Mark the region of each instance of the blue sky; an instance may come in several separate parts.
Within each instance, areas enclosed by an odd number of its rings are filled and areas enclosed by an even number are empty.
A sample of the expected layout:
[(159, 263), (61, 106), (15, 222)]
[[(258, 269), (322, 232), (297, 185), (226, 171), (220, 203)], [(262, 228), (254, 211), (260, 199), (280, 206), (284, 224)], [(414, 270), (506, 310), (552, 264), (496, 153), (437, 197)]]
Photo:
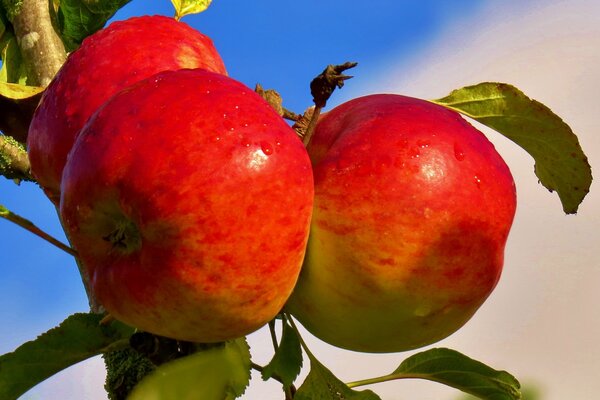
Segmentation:
[[(597, 133), (600, 127), (593, 106), (600, 80), (599, 7), (594, 0), (512, 1), (395, 1), (391, 0), (355, 1), (247, 1), (216, 0), (204, 14), (184, 17), (184, 21), (211, 37), (225, 62), (230, 76), (252, 87), (258, 82), (281, 93), (287, 107), (299, 112), (310, 104), (309, 81), (328, 64), (358, 60), (359, 66), (351, 73), (357, 76), (333, 97), (330, 106), (355, 96), (375, 92), (395, 92), (427, 98), (441, 97), (454, 88), (485, 80), (509, 81), (550, 106), (574, 128), (594, 167), (600, 160)], [(508, 370), (543, 387), (545, 399), (590, 398), (600, 390), (594, 371), (600, 370), (600, 317), (597, 312), (600, 266), (597, 255), (600, 196), (593, 190), (576, 217), (563, 217), (557, 199), (538, 186), (531, 159), (499, 135), (486, 131), (515, 175), (519, 200), (517, 217), (507, 248), (505, 274), (491, 298), (466, 327), (441, 343)], [(86, 310), (86, 298), (74, 263), (68, 255), (6, 221), (0, 220), (0, 353), (7, 352), (59, 323), (70, 313)], [(25, 399), (103, 399), (101, 365), (97, 360), (70, 370), (26, 395)], [(54, 209), (34, 184), (16, 185), (0, 177), (0, 204), (30, 219), (52, 235), (65, 240)], [(309, 338), (323, 362), (349, 381), (393, 370), (404, 355), (376, 356), (351, 353), (331, 348)], [(456, 393), (431, 384), (398, 382), (375, 388), (384, 398), (455, 399)], [(133, 1), (116, 15), (120, 19), (142, 14), (173, 14), (169, 0)], [(259, 333), (251, 337), (257, 359), (268, 359), (268, 340)], [(246, 398), (281, 399), (276, 385), (250, 391)]]

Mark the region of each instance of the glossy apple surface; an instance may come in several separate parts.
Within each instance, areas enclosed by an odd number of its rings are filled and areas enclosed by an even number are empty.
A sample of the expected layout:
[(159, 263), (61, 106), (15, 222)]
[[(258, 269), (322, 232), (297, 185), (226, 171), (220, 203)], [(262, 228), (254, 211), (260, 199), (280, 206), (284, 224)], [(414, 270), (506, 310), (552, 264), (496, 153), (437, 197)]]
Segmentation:
[(209, 38), (185, 24), (164, 16), (144, 16), (116, 22), (85, 39), (79, 49), (72, 53), (47, 89), (34, 116), (29, 130), (27, 143), (32, 173), (52, 202), (58, 204), (60, 196), (60, 182), (66, 158), (80, 130), (94, 111), (112, 95), (133, 83), (165, 70), (175, 70), (183, 68), (201, 68), (220, 73), (226, 73), (222, 60)]
[(504, 248), (515, 211), (515, 186), (509, 170), (488, 139), (454, 112), (425, 101), (397, 95), (372, 95), (350, 101), (325, 114), (319, 122), (308, 148), (313, 164), (315, 183), (315, 205), (306, 259), (297, 287), (287, 307), (309, 331), (326, 342), (346, 349), (368, 352), (392, 352), (413, 349), (436, 342), (454, 332), (469, 320), (495, 287), (501, 274)]
[(104, 307), (116, 318), (143, 330), (172, 338), (197, 342), (215, 342), (243, 336), (262, 326), (280, 311), (296, 283), (304, 255), (313, 203), (313, 175), (308, 154), (293, 130), (267, 103), (249, 88), (225, 76), (201, 70), (182, 70), (158, 74), (115, 95), (89, 120), (75, 144), (64, 170), (60, 210), (65, 229), (90, 278), (92, 290)]

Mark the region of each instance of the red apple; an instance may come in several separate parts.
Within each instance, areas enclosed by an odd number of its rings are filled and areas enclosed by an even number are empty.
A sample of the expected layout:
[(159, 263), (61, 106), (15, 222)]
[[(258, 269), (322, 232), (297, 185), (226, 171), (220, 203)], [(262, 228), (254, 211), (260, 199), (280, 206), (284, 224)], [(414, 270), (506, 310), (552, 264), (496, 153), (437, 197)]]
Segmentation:
[(372, 95), (350, 101), (325, 114), (319, 122), (308, 149), (313, 165), (315, 181), (315, 201), (312, 225), (304, 268), (287, 308), (310, 332), (325, 341), (346, 349), (367, 352), (392, 352), (413, 349), (433, 343), (453, 333), (467, 322), (496, 286), (502, 270), (504, 248), (516, 208), (515, 186), (509, 169), (486, 137), (454, 112), (429, 102), (397, 95)]
[(242, 336), (262, 326), (279, 312), (293, 289), (301, 267), (308, 235), (313, 198), (313, 178), (308, 154), (293, 130), (262, 98), (244, 85), (225, 76), (198, 69), (160, 73), (120, 92), (103, 105), (81, 131), (64, 169), (60, 210), (65, 229), (89, 276), (93, 293), (113, 317), (146, 331), (176, 339), (200, 342), (215, 342)]
[(94, 111), (112, 95), (133, 83), (162, 71), (186, 68), (203, 68), (211, 71), (225, 74), (226, 70), (220, 57), (209, 38), (185, 24), (163, 16), (144, 16), (117, 22), (85, 39), (80, 48), (71, 54), (55, 78), (48, 87), (34, 116), (29, 129), (27, 145), (33, 174), (48, 196), (57, 205), (59, 200), (61, 176), (67, 156), (80, 130)]

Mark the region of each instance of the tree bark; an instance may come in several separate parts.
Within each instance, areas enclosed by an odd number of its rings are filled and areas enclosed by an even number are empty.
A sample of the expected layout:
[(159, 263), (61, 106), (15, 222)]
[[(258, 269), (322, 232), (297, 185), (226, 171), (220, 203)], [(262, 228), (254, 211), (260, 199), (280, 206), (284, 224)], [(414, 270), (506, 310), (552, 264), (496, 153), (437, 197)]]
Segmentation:
[(17, 41), (29, 74), (27, 84), (31, 86), (47, 86), (66, 60), (66, 53), (64, 45), (53, 24), (50, 12), (52, 1), (48, 0), (24, 0), (13, 10), (12, 23)]

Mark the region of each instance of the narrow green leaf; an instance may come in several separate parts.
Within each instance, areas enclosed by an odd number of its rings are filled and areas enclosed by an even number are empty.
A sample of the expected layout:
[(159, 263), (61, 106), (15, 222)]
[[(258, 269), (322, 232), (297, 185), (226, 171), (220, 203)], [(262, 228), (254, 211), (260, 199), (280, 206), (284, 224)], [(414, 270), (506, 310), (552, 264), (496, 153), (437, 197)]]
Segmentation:
[(26, 68), (23, 62), (20, 50), (13, 32), (6, 30), (0, 39), (0, 59), (2, 59), (2, 65), (0, 69), (0, 82), (6, 82), (24, 84), (26, 83)]
[(60, 0), (59, 7), (57, 12), (60, 28), (61, 37), (68, 51), (72, 51), (76, 49), (86, 37), (101, 29), (106, 23), (118, 10), (132, 0)]
[(189, 14), (193, 14), (200, 13), (204, 11), (208, 8), (212, 1), (213, 0), (171, 0), (172, 3), (175, 9), (175, 18), (178, 20), (184, 16)]
[(300, 372), (302, 365), (302, 353), (300, 341), (297, 333), (285, 320), (283, 323), (283, 332), (280, 344), (272, 360), (263, 368), (262, 375), (263, 380), (267, 380), (275, 375), (282, 380), (285, 387), (290, 387)]
[(565, 213), (574, 213), (588, 192), (592, 181), (591, 168), (575, 134), (563, 120), (544, 105), (527, 97), (523, 92), (513, 86), (503, 83), (485, 82), (477, 85), (466, 87), (453, 91), (448, 96), (433, 102), (459, 112), (497, 131), (513, 141), (527, 151), (535, 159), (535, 172), (541, 183), (551, 191), (557, 191)]
[(0, 399), (7, 400), (16, 399), (32, 387), (60, 371), (79, 362), (106, 351), (120, 341), (126, 341), (134, 330), (116, 321), (107, 325), (100, 325), (101, 315), (80, 313), (70, 316), (57, 327), (50, 330), (32, 341), (25, 343), (14, 351), (0, 356)]
[(233, 399), (242, 395), (250, 380), (250, 354), (248, 345), (245, 338), (241, 338), (170, 362), (159, 367), (139, 384), (130, 395), (128, 400), (170, 400), (193, 399), (213, 400)]
[(404, 360), (398, 368), (385, 380), (407, 378), (419, 378), (439, 382), (480, 398), (490, 400), (521, 400), (520, 385), (516, 378), (507, 372), (496, 370), (482, 363), (451, 349), (438, 348), (425, 351), (414, 355)]
[(307, 377), (294, 396), (294, 400), (381, 400), (379, 396), (370, 390), (358, 391), (353, 390), (340, 380), (314, 357), (310, 353), (308, 354), (310, 361), (311, 369)]

